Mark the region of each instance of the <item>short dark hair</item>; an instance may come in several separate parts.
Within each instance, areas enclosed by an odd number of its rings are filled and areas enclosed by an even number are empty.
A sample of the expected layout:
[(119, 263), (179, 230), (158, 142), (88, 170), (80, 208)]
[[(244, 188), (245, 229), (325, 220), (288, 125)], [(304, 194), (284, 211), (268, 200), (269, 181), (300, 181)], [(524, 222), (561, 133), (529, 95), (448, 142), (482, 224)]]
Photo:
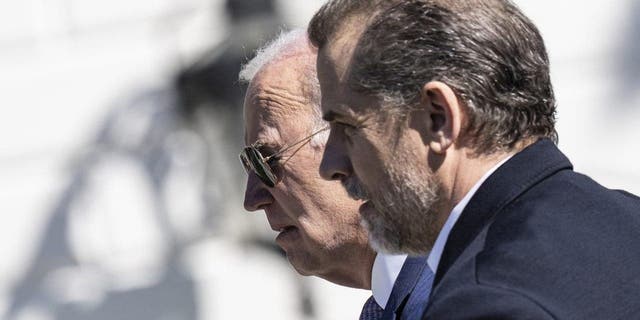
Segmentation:
[(333, 0), (327, 2), (315, 13), (310, 22), (307, 31), (311, 43), (319, 49), (323, 48), (326, 43), (344, 24), (350, 18), (358, 15), (365, 14), (370, 18), (399, 0)]
[[(428, 81), (440, 81), (450, 86), (466, 108), (467, 121), (462, 135), (479, 154), (488, 154), (500, 150), (509, 150), (525, 139), (547, 137), (557, 141), (555, 126), (555, 99), (550, 79), (548, 58), (542, 37), (536, 27), (514, 4), (507, 0), (407, 0), (395, 3), (372, 19), (358, 41), (350, 67), (349, 84), (355, 91), (374, 95), (406, 110), (420, 102), (420, 90)], [(311, 39), (315, 45), (322, 44), (318, 39)], [(323, 20), (319, 12), (313, 20)]]

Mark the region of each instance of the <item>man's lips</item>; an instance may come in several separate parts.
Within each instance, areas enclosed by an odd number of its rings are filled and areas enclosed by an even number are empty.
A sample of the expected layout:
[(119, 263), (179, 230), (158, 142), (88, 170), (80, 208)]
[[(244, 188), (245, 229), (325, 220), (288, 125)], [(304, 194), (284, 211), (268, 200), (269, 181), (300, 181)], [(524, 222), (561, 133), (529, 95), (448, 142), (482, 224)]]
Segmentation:
[(276, 225), (270, 225), (272, 230), (280, 233), (284, 232), (288, 230), (295, 229), (296, 227), (292, 225), (289, 225), (280, 224)]
[(300, 232), (297, 226), (289, 219), (285, 218), (285, 215), (266, 210), (267, 216), (270, 226), (273, 231), (278, 232), (278, 234), (275, 240), (282, 247), (285, 242), (289, 242), (295, 239)]
[(279, 233), (275, 240), (282, 248), (287, 242), (290, 242), (298, 238), (299, 232), (298, 228), (294, 226), (287, 226), (276, 229), (273, 230), (278, 231), (279, 231)]
[(280, 212), (275, 212), (268, 208), (264, 210), (270, 227), (273, 231), (281, 233), (287, 230), (292, 228), (296, 228), (290, 219), (286, 218), (286, 215)]

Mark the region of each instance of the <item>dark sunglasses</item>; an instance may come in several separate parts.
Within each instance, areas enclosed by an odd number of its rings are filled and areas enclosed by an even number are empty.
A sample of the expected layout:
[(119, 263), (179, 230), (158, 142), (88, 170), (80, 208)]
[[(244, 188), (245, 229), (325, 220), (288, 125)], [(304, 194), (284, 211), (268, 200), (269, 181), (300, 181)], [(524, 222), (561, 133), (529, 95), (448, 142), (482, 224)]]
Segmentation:
[(272, 167), (274, 160), (285, 152), (297, 146), (299, 147), (289, 156), (289, 159), (316, 135), (331, 128), (327, 126), (296, 142), (284, 148), (277, 152), (266, 157), (263, 156), (258, 149), (261, 147), (261, 144), (255, 143), (249, 146), (245, 147), (239, 156), (241, 162), (247, 173), (253, 171), (260, 179), (263, 183), (269, 187), (273, 187), (277, 184), (278, 180), (274, 171), (274, 167)]

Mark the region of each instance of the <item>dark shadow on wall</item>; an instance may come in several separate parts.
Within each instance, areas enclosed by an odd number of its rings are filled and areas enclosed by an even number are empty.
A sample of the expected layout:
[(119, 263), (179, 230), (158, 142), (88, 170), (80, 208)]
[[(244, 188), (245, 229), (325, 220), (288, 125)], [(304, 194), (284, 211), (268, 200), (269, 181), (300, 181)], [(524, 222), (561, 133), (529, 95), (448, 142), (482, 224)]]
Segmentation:
[[(194, 284), (190, 276), (180, 271), (182, 251), (189, 243), (178, 238), (169, 222), (166, 209), (162, 204), (162, 190), (171, 166), (171, 156), (164, 147), (166, 139), (176, 130), (175, 111), (171, 106), (174, 100), (168, 91), (149, 91), (136, 96), (124, 107), (114, 109), (107, 117), (87, 152), (74, 163), (70, 183), (51, 212), (41, 243), (31, 264), (12, 292), (6, 319), (12, 319), (24, 310), (36, 308), (59, 320), (104, 319), (164, 319), (160, 315), (170, 315), (169, 319), (198, 320)], [(109, 160), (114, 154), (135, 164), (142, 170), (142, 176), (146, 178), (155, 206), (153, 216), (162, 234), (162, 238), (168, 248), (161, 271), (161, 276), (149, 286), (128, 290), (118, 290), (111, 287), (109, 281), (109, 271), (99, 264), (88, 263), (76, 257), (69, 243), (71, 221), (74, 210), (92, 188), (101, 188), (92, 184), (90, 177), (92, 172)], [(102, 296), (98, 305), (87, 304), (82, 301), (70, 302), (60, 298), (65, 293), (53, 289), (49, 284), (60, 281), (60, 273), (66, 273), (69, 280), (98, 279), (107, 286), (96, 288)], [(127, 131), (144, 122), (151, 124), (136, 137), (129, 136), (136, 144), (122, 138), (119, 130)], [(133, 115), (141, 121), (128, 122)]]
[[(128, 319), (199, 320), (195, 280), (180, 267), (185, 249), (195, 242), (215, 234), (223, 211), (221, 204), (229, 198), (224, 192), (238, 192), (237, 188), (224, 185), (215, 186), (221, 191), (213, 195), (205, 190), (202, 197), (206, 212), (202, 232), (185, 239), (176, 235), (163, 203), (163, 189), (172, 166), (172, 156), (166, 146), (167, 139), (178, 130), (193, 127), (198, 120), (199, 110), (205, 110), (214, 116), (210, 124), (225, 134), (206, 143), (207, 155), (216, 154), (217, 159), (206, 158), (206, 182), (229, 181), (218, 176), (221, 172), (234, 172), (232, 176), (239, 177), (244, 174), (237, 162), (237, 151), (242, 147), (242, 102), (245, 90), (237, 82), (241, 64), (247, 61), (259, 46), (276, 35), (285, 24), (277, 12), (273, 0), (227, 0), (227, 6), (231, 33), (227, 39), (207, 52), (176, 75), (174, 87), (135, 93), (123, 107), (114, 108), (104, 120), (95, 137), (84, 153), (74, 162), (69, 184), (50, 211), (49, 218), (34, 257), (22, 277), (11, 290), (6, 320), (14, 319), (25, 310), (34, 309), (43, 310), (54, 320), (87, 320)], [(141, 168), (154, 202), (153, 216), (169, 249), (164, 258), (160, 276), (150, 285), (131, 289), (117, 290), (106, 287), (99, 302), (94, 305), (62, 301), (48, 285), (61, 271), (70, 272), (104, 274), (99, 265), (90, 265), (75, 256), (69, 244), (70, 224), (73, 208), (86, 195), (91, 174), (109, 155), (117, 155), (127, 159)], [(121, 138), (122, 122), (135, 126), (130, 120), (132, 113), (150, 123), (135, 144)], [(299, 283), (302, 314), (312, 319), (314, 314), (309, 291), (304, 283)], [(282, 251), (272, 243), (266, 244), (256, 239), (253, 245), (281, 256)], [(215, 166), (211, 163), (236, 164), (228, 167)]]
[(225, 140), (234, 143), (230, 146), (234, 152), (241, 149), (243, 135), (242, 110), (244, 95), (246, 87), (238, 83), (238, 76), (242, 65), (252, 58), (257, 49), (275, 36), (286, 27), (284, 20), (276, 11), (275, 0), (244, 0), (240, 1), (227, 1), (226, 7), (230, 21), (230, 33), (217, 47), (211, 49), (194, 62), (184, 68), (175, 76), (175, 85), (178, 91), (182, 113), (189, 121), (198, 116), (199, 109), (213, 110), (217, 117), (226, 117), (221, 123), (225, 124)]

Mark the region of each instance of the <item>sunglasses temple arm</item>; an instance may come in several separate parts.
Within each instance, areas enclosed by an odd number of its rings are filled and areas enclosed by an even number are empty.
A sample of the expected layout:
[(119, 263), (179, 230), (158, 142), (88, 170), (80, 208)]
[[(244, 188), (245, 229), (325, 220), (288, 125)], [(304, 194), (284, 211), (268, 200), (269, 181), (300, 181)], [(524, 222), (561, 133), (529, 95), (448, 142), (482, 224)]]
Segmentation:
[[(302, 143), (305, 143), (312, 139), (313, 137), (319, 133), (328, 129), (329, 129), (329, 125), (315, 132), (304, 138), (281, 150), (276, 153), (271, 155), (264, 159), (266, 161), (276, 156), (278, 156), (296, 146)], [(296, 150), (296, 153), (301, 147), (303, 146), (299, 146)]]
[(283, 164), (283, 165), (287, 165), (286, 164), (293, 156), (294, 155), (303, 147), (304, 147), (305, 144), (300, 145), (297, 149), (296, 147), (295, 151), (291, 154), (291, 156), (287, 158), (287, 159)]

